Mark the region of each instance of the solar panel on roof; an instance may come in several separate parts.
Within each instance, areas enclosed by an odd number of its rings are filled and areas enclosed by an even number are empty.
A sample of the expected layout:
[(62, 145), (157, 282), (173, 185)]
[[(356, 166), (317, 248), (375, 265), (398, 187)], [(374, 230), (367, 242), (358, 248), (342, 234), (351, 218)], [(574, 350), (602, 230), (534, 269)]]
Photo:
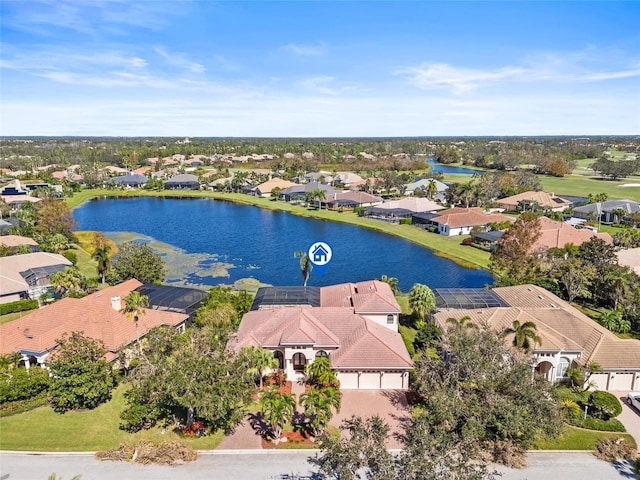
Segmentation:
[(436, 301), (436, 307), (443, 309), (470, 309), (500, 307), (508, 307), (509, 305), (493, 291), (485, 289), (468, 289), (452, 288), (450, 289), (435, 289), (434, 294)]

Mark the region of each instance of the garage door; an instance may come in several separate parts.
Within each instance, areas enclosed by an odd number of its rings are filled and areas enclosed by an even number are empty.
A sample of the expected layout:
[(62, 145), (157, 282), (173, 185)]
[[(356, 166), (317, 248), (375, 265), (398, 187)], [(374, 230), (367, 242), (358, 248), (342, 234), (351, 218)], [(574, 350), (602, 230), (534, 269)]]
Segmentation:
[(358, 389), (358, 376), (357, 372), (337, 372), (337, 377), (340, 382), (340, 389)]
[(589, 378), (589, 382), (593, 382), (595, 389), (600, 390), (607, 390), (607, 386), (608, 378), (609, 374), (605, 373), (598, 373), (592, 374)]
[(610, 390), (623, 391), (632, 390), (632, 387), (634, 375), (633, 373), (617, 373), (613, 382), (613, 387), (610, 386)]
[(396, 372), (384, 372), (382, 379), (381, 385), (382, 385), (381, 389), (403, 389), (402, 380), (402, 373)]
[(360, 376), (359, 388), (362, 389), (376, 389), (376, 390), (380, 389), (380, 372), (362, 372)]

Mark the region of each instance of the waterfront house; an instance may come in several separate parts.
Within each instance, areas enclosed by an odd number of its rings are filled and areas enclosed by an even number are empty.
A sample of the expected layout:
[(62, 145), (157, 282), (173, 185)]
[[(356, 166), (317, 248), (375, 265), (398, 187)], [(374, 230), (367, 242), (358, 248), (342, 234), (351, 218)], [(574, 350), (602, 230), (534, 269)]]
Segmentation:
[(290, 187), (297, 186), (294, 182), (289, 181), (278, 178), (273, 178), (261, 184), (251, 188), (250, 193), (256, 196), (261, 197), (270, 197), (271, 193), (274, 188), (280, 188), (281, 190), (285, 190)]
[(532, 247), (529, 253), (541, 253), (551, 248), (563, 248), (568, 244), (572, 244), (578, 246), (590, 240), (594, 237), (599, 238), (609, 245), (613, 245), (613, 237), (608, 233), (596, 233), (587, 229), (578, 229), (566, 223), (553, 220), (546, 217), (539, 217), (540, 227), (540, 235)]
[(145, 335), (153, 328), (159, 326), (169, 326), (183, 330), (189, 314), (145, 308), (144, 313), (135, 319), (129, 318), (121, 310), (124, 305), (124, 299), (133, 291), (143, 286), (139, 281), (133, 279), (80, 298), (64, 298), (54, 303), (41, 308), (27, 315), (0, 326), (0, 355), (20, 353), (25, 366), (36, 365), (45, 366), (49, 355), (57, 348), (57, 342), (63, 335), (78, 331), (82, 332), (85, 336), (102, 341), (107, 351), (105, 358), (108, 362), (115, 360), (123, 349)]
[(55, 273), (73, 265), (71, 262), (61, 255), (47, 252), (36, 252), (20, 255), (14, 255), (6, 257), (0, 257), (0, 303), (7, 303), (25, 299), (37, 299), (45, 292), (51, 288), (50, 276)]
[(439, 212), (438, 216), (431, 218), (430, 222), (435, 225), (439, 234), (448, 236), (457, 235), (470, 234), (472, 229), (476, 228), (487, 229), (489, 224), (494, 223), (513, 222), (512, 218), (501, 214), (491, 213), (487, 213), (479, 207), (462, 208), (461, 206)]
[[(567, 370), (572, 367), (585, 367), (593, 361), (602, 367), (602, 371), (592, 375), (589, 379), (598, 390), (640, 390), (640, 340), (619, 338), (613, 333), (585, 315), (565, 301), (543, 288), (533, 285), (520, 285), (508, 287), (496, 287), (491, 290), (479, 289), (435, 289), (437, 311), (434, 316), (435, 322), (445, 330), (448, 325), (447, 319), (452, 318), (458, 320), (466, 316), (471, 323), (481, 328), (490, 328), (500, 332), (512, 326), (514, 321), (535, 323), (541, 342), (534, 345), (532, 351), (533, 369), (552, 383), (568, 381)], [(511, 345), (513, 336), (507, 336), (504, 341)]]
[(190, 174), (179, 174), (172, 177), (164, 183), (164, 189), (175, 189), (194, 190), (200, 188), (200, 183), (198, 177), (194, 175)]
[(249, 346), (260, 346), (271, 351), (289, 380), (296, 381), (304, 377), (305, 366), (319, 357), (328, 357), (336, 373), (342, 389), (406, 389), (408, 385), (408, 373), (413, 363), (397, 330), (400, 309), (390, 288), (386, 283), (375, 281), (342, 284), (325, 287), (268, 287), (259, 290), (251, 310), (243, 318), (237, 333), (230, 344), (237, 349)]

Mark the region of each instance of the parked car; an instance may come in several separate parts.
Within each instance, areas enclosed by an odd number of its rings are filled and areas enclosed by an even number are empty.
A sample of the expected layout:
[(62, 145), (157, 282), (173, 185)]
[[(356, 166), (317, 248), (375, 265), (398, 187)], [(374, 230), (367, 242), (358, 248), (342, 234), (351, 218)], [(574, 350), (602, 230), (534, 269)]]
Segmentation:
[(640, 392), (635, 391), (637, 392), (632, 391), (627, 394), (627, 403), (632, 406), (639, 410), (640, 410)]

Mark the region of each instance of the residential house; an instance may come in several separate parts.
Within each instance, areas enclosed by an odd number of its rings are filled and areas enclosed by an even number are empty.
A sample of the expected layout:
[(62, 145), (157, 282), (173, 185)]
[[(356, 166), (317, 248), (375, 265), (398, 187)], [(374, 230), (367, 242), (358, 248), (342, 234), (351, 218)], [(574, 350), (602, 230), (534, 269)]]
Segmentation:
[(31, 238), (17, 235), (4, 235), (0, 237), (0, 244), (6, 247), (17, 248), (15, 247), (25, 246), (29, 248), (33, 252), (40, 252), (40, 248), (37, 242)]
[(349, 191), (347, 192), (340, 192), (327, 196), (324, 202), (331, 209), (337, 209), (341, 208), (348, 209), (353, 209), (359, 207), (365, 207), (379, 205), (383, 203), (383, 198), (360, 191)]
[(328, 185), (315, 182), (311, 182), (306, 184), (296, 185), (286, 188), (282, 193), (282, 195), (286, 201), (304, 201), (307, 193), (315, 189), (322, 189), (325, 193), (325, 198), (326, 198), (340, 191)]
[(513, 222), (513, 218), (500, 214), (486, 212), (479, 207), (461, 208), (463, 207), (456, 207), (441, 212), (429, 221), (436, 226), (439, 234), (450, 236), (457, 235), (470, 234), (472, 229), (477, 228), (486, 229), (490, 223)]
[(271, 351), (291, 381), (303, 377), (305, 366), (319, 357), (329, 358), (343, 389), (406, 389), (408, 385), (408, 373), (412, 366), (412, 361), (397, 330), (400, 309), (388, 284), (377, 281), (335, 285), (327, 287), (268, 287), (258, 291), (251, 311), (243, 317), (236, 336), (231, 343), (233, 347), (239, 349), (246, 346), (260, 346)]
[(354, 183), (358, 183), (363, 181), (362, 177), (352, 172), (338, 172), (335, 177), (335, 181), (339, 182), (345, 187), (351, 187)]
[(366, 213), (372, 218), (393, 222), (397, 222), (401, 218), (408, 218), (423, 213), (432, 213), (445, 208), (441, 205), (424, 197), (406, 197), (399, 200), (394, 200), (386, 202), (382, 204), (367, 208)]
[(417, 190), (421, 190), (427, 193), (430, 183), (433, 182), (436, 190), (435, 195), (443, 194), (448, 189), (448, 185), (440, 181), (433, 179), (426, 178), (428, 179), (421, 179), (415, 182), (409, 183), (405, 185), (405, 195), (409, 196), (414, 195)]
[(532, 247), (529, 253), (540, 253), (552, 248), (563, 248), (568, 244), (572, 244), (578, 246), (590, 240), (595, 237), (601, 239), (611, 246), (613, 243), (613, 237), (608, 233), (596, 233), (587, 229), (578, 229), (566, 223), (553, 220), (546, 217), (539, 217), (540, 227), (540, 235)]
[(168, 326), (184, 330), (188, 314), (150, 309), (144, 309), (144, 314), (138, 316), (137, 321), (128, 317), (121, 310), (124, 305), (124, 298), (143, 284), (133, 279), (82, 298), (64, 298), (59, 301), (41, 308), (25, 316), (0, 326), (0, 354), (20, 353), (26, 367), (33, 365), (45, 366), (49, 356), (56, 348), (58, 344), (57, 340), (70, 333), (80, 331), (86, 336), (103, 342), (107, 351), (105, 357), (106, 361), (113, 361), (119, 356), (120, 352), (139, 338), (143, 337), (153, 328), (159, 326)]
[(250, 191), (253, 195), (261, 197), (270, 197), (271, 193), (274, 188), (279, 188), (283, 191), (290, 187), (298, 185), (290, 181), (277, 178), (273, 178), (265, 182), (250, 189)]
[(120, 187), (133, 188), (137, 188), (142, 187), (148, 183), (148, 179), (145, 175), (139, 174), (130, 174), (113, 178), (108, 182)]
[(598, 221), (604, 223), (612, 223), (623, 220), (628, 215), (640, 212), (640, 204), (631, 200), (609, 200), (609, 201), (593, 203), (575, 208), (573, 212), (574, 217), (587, 220)]
[(61, 255), (47, 252), (37, 252), (28, 254), (0, 257), (0, 303), (7, 303), (29, 298), (36, 299), (51, 288), (50, 276), (58, 271), (62, 271), (67, 267), (71, 267), (72, 263)]
[[(514, 321), (535, 323), (541, 343), (534, 345), (532, 352), (534, 370), (552, 383), (568, 380), (567, 370), (572, 367), (585, 367), (593, 361), (602, 367), (602, 372), (593, 374), (589, 379), (600, 390), (620, 391), (640, 389), (640, 341), (633, 339), (621, 339), (549, 291), (534, 285), (520, 285), (509, 287), (498, 287), (488, 291), (483, 289), (459, 289), (455, 292), (448, 292), (451, 298), (466, 296), (473, 299), (476, 290), (481, 295), (494, 294), (493, 302), (475, 299), (459, 308), (449, 304), (446, 299), (447, 293), (440, 295), (439, 288), (435, 290), (437, 309), (434, 319), (442, 328), (447, 328), (447, 318), (460, 319), (467, 316), (470, 322), (481, 328), (490, 328), (501, 332), (511, 327)], [(505, 341), (510, 343), (513, 339), (507, 336)]]
[(502, 208), (509, 210), (533, 211), (541, 209), (549, 209), (555, 212), (563, 211), (572, 205), (572, 201), (556, 196), (553, 192), (549, 193), (541, 191), (529, 191), (497, 200), (497, 204)]
[(198, 177), (194, 175), (190, 174), (179, 174), (172, 177), (164, 183), (164, 189), (175, 189), (192, 190), (199, 189), (200, 183)]
[(632, 271), (638, 275), (640, 275), (640, 246), (639, 248), (627, 249), (617, 251), (616, 253), (618, 260), (619, 265), (629, 267)]

